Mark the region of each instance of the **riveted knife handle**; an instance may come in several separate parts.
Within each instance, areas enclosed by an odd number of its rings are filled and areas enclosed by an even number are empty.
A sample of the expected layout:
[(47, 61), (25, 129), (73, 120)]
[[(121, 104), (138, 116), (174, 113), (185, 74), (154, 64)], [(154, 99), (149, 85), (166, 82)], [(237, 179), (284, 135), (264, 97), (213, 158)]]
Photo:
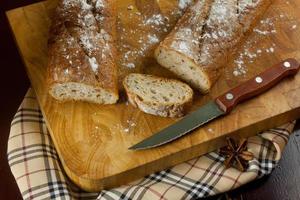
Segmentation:
[(288, 76), (296, 74), (299, 71), (300, 65), (297, 60), (290, 58), (281, 62), (266, 70), (260, 74), (253, 78), (232, 89), (224, 94), (216, 98), (216, 102), (219, 106), (225, 113), (229, 113), (236, 105), (248, 99), (260, 94), (274, 86), (284, 78)]

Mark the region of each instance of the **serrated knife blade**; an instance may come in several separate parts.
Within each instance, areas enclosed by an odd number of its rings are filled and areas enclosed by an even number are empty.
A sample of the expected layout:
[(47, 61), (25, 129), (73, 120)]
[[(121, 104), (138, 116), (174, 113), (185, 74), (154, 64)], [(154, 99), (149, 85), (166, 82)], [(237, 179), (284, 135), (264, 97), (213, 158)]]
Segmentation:
[(177, 138), (181, 137), (186, 134), (213, 119), (224, 114), (224, 113), (215, 102), (211, 101), (197, 110), (193, 112), (174, 124), (160, 131), (156, 134), (137, 144), (129, 148), (130, 149), (139, 150), (151, 148), (155, 147), (160, 146), (167, 143), (177, 139)]
[(269, 89), (273, 86), (279, 82), (284, 78), (291, 75), (295, 75), (299, 70), (300, 66), (296, 59), (289, 58), (277, 64), (258, 75), (236, 87), (232, 89), (215, 99), (209, 102), (197, 110), (186, 116), (174, 124), (164, 129), (144, 140), (136, 144), (128, 149), (135, 150), (142, 150), (160, 146), (175, 140), (183, 136), (199, 127), (220, 116), (227, 114), (239, 103), (260, 94)]

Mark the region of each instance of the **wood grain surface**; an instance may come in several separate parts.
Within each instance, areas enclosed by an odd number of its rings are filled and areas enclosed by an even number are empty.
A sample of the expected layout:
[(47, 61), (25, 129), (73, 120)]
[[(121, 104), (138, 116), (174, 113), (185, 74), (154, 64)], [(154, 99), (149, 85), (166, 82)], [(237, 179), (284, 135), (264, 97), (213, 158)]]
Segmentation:
[[(20, 51), (25, 63), (27, 71), (33, 87), (36, 92), (50, 132), (61, 159), (62, 164), (70, 178), (83, 189), (90, 191), (98, 191), (103, 188), (107, 188), (120, 185), (153, 172), (176, 164), (213, 150), (223, 145), (225, 141), (223, 137), (231, 135), (239, 137), (245, 137), (255, 133), (284, 123), (300, 116), (300, 74), (284, 81), (274, 88), (266, 93), (237, 107), (231, 114), (215, 121), (199, 129), (190, 135), (168, 145), (151, 150), (135, 152), (127, 150), (127, 148), (170, 124), (174, 123), (177, 119), (166, 119), (145, 114), (123, 102), (116, 105), (102, 106), (79, 102), (60, 103), (48, 96), (45, 83), (47, 56), (47, 38), (50, 21), (49, 16), (55, 5), (54, 1), (47, 1), (9, 11), (7, 14)], [(276, 0), (263, 18), (273, 18), (280, 12), (289, 14), (283, 23), (276, 24), (280, 30), (277, 34), (263, 35), (251, 34), (246, 43), (252, 48), (262, 48), (274, 44), (278, 49), (273, 53), (258, 57), (254, 62), (248, 64), (248, 72), (243, 76), (234, 77), (233, 72), (235, 64), (233, 60), (229, 61), (223, 74), (209, 95), (196, 97), (192, 110), (229, 89), (246, 80), (283, 59), (289, 57), (293, 57), (300, 60), (300, 29), (290, 30), (291, 23), (298, 23), (300, 2), (296, 0), (291, 1)], [(158, 74), (162, 71), (154, 62), (152, 66), (147, 66), (147, 72)], [(242, 45), (236, 56), (246, 48)]]

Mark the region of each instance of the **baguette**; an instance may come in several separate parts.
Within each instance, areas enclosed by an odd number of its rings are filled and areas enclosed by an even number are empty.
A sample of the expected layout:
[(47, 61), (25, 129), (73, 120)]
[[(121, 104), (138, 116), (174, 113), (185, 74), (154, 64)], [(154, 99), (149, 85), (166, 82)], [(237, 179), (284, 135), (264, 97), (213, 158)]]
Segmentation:
[(115, 42), (116, 34), (116, 0), (61, 0), (57, 6), (50, 30), (50, 34), (48, 42), (48, 61), (47, 78), (50, 95), (56, 99), (61, 101), (74, 100), (86, 101), (101, 104), (111, 104), (116, 103), (118, 99), (117, 76), (116, 65), (114, 59), (116, 56)]
[(149, 114), (156, 115), (164, 117), (179, 117), (183, 115), (186, 110), (187, 106), (192, 102), (193, 94), (193, 90), (186, 84), (176, 80), (163, 78), (155, 76), (150, 75), (138, 74), (133, 73), (125, 77), (123, 84), (128, 97), (129, 102), (134, 106), (137, 107), (144, 112)]
[(228, 60), (229, 54), (243, 39), (257, 20), (265, 11), (270, 4), (270, 0), (198, 0), (195, 4), (190, 7), (179, 21), (172, 32), (160, 44), (155, 52), (155, 56), (159, 64), (173, 72), (179, 77), (189, 83), (194, 87), (198, 89), (203, 93), (207, 93), (218, 78), (221, 70)]

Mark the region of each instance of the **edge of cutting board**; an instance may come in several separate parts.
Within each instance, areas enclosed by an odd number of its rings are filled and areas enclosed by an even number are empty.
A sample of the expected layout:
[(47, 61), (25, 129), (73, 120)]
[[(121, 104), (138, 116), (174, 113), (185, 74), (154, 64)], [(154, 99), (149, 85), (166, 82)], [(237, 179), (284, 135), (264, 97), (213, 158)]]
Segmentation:
[[(95, 192), (103, 189), (116, 187), (136, 180), (140, 178), (148, 175), (157, 171), (163, 170), (189, 160), (213, 151), (225, 145), (225, 137), (230, 137), (238, 139), (243, 137), (247, 138), (248, 137), (253, 136), (260, 132), (282, 125), (286, 123), (294, 120), (300, 118), (300, 106), (299, 108), (273, 117), (262, 121), (256, 124), (256, 130), (254, 131), (252, 126), (245, 127), (237, 131), (232, 132), (217, 138), (212, 141), (207, 141), (189, 148), (164, 157), (133, 169), (125, 171), (124, 172), (100, 179), (94, 179), (91, 177), (82, 177), (75, 173), (70, 170), (67, 165), (63, 165), (66, 172), (73, 182), (74, 182), (82, 188), (87, 191)], [(287, 114), (290, 117), (286, 117)], [(266, 124), (268, 124), (266, 128)]]
[[(100, 177), (91, 177), (85, 174), (81, 175), (71, 169), (65, 161), (56, 140), (55, 135), (49, 125), (47, 117), (45, 117), (46, 124), (47, 124), (55, 146), (61, 159), (64, 169), (71, 180), (82, 188), (87, 191), (98, 191), (105, 188), (109, 188), (121, 185), (137, 179), (149, 174), (175, 165), (182, 162), (214, 150), (226, 144), (224, 138), (228, 136), (235, 137), (246, 137), (254, 135), (258, 132), (277, 126), (296, 119), (300, 117), (300, 103), (289, 105), (290, 109), (285, 110), (282, 112), (267, 118), (258, 121), (254, 124), (250, 124), (237, 130), (225, 133), (221, 136), (217, 137), (212, 141), (204, 141), (188, 148), (174, 153), (171, 153), (140, 166), (115, 174), (113, 174), (99, 178)], [(300, 86), (293, 90), (288, 90), (290, 98), (295, 97), (294, 101), (300, 101)], [(25, 58), (26, 57), (20, 48), (16, 38), (15, 38), (19, 51), (22, 56), (23, 61), (26, 66), (28, 64)], [(48, 98), (45, 97), (41, 97), (37, 95), (37, 99), (42, 106)], [(240, 105), (238, 110), (248, 107), (253, 101), (252, 100), (242, 105)], [(11, 26), (10, 16), (17, 9), (14, 9), (6, 12)], [(205, 126), (196, 131), (198, 133), (203, 131), (207, 126)], [(44, 116), (45, 116), (45, 110), (43, 106), (40, 107)], [(287, 81), (292, 82), (293, 78), (292, 78), (279, 85), (283, 86)], [(28, 75), (32, 81), (31, 73), (26, 68)], [(294, 79), (300, 80), (300, 72)], [(46, 2), (41, 2), (27, 6), (30, 6), (39, 4), (43, 4)], [(299, 61), (300, 55), (298, 53), (296, 56)], [(33, 87), (37, 94), (39, 91), (34, 87)], [(193, 135), (198, 134), (194, 132)], [(195, 136), (190, 138), (196, 138)]]

